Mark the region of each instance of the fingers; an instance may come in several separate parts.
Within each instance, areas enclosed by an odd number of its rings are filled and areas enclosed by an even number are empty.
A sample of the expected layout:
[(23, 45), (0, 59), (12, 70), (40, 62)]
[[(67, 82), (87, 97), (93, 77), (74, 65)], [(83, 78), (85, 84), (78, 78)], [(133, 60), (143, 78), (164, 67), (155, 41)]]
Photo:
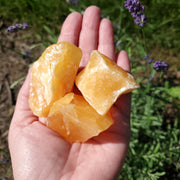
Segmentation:
[(116, 57), (117, 61), (117, 65), (124, 69), (125, 71), (130, 72), (130, 63), (128, 55), (124, 50), (121, 50), (117, 55), (117, 59)]
[(81, 14), (77, 12), (74, 12), (70, 14), (66, 19), (63, 24), (60, 35), (58, 41), (58, 42), (62, 41), (66, 41), (74, 44), (77, 46), (78, 46), (79, 40), (79, 36), (81, 28), (82, 20), (82, 16)]
[(63, 24), (58, 42), (63, 41), (67, 41), (72, 43), (78, 46), (82, 49), (83, 53), (83, 56), (80, 65), (80, 67), (85, 67), (90, 57), (92, 50), (98, 49), (99, 51), (107, 56), (111, 59), (115, 60), (114, 36), (113, 31), (113, 27), (111, 21), (107, 19), (104, 19), (100, 21), (100, 10), (98, 7), (94, 6), (89, 6), (85, 11), (83, 16), (83, 20), (81, 14), (76, 12), (72, 13), (68, 16)]
[(80, 66), (85, 66), (89, 60), (90, 54), (93, 51), (91, 50), (97, 49), (98, 45), (99, 24), (100, 22), (100, 10), (98, 7), (94, 6), (90, 6), (85, 10), (82, 23), (82, 28), (80, 34), (79, 42), (79, 46), (82, 50), (83, 52), (83, 56), (81, 61)]
[(22, 87), (21, 88), (19, 92), (17, 100), (16, 109), (18, 111), (26, 111), (30, 109), (29, 106), (28, 100), (29, 98), (29, 93), (30, 83), (30, 79), (31, 69), (29, 69), (29, 71), (25, 80)]
[[(115, 104), (116, 107), (119, 111), (121, 115), (123, 115), (122, 121), (124, 128), (123, 128), (121, 128), (126, 130), (128, 128), (125, 128), (126, 126), (128, 127), (130, 123), (130, 115), (131, 99), (131, 93), (126, 94), (122, 95), (117, 99), (117, 100)], [(130, 72), (130, 65), (129, 58), (126, 52), (122, 50), (117, 54), (117, 65), (121, 67), (123, 69), (128, 72)]]
[(110, 20), (106, 19), (102, 19), (100, 24), (99, 31), (99, 41), (98, 50), (103, 54), (110, 58), (110, 59), (115, 60), (115, 54), (114, 39), (114, 35), (112, 23)]

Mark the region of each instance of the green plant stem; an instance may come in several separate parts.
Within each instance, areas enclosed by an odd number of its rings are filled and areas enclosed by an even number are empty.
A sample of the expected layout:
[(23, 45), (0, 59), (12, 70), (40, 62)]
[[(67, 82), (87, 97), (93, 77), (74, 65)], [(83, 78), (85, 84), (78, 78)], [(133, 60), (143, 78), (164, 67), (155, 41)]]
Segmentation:
[(120, 30), (122, 29), (122, 13), (123, 3), (125, 2), (121, 1), (120, 8), (119, 6), (120, 12), (119, 22)]
[[(147, 46), (145, 33), (143, 28), (141, 28), (141, 30), (143, 38), (143, 43), (144, 49), (146, 53), (146, 56), (148, 54), (148, 50)], [(148, 63), (146, 63), (146, 67), (148, 76), (147, 78), (150, 78), (151, 70), (150, 68), (152, 67), (148, 66)]]
[(146, 54), (147, 52), (147, 45), (146, 40), (145, 33), (143, 28), (141, 28), (142, 33), (143, 37), (143, 43)]

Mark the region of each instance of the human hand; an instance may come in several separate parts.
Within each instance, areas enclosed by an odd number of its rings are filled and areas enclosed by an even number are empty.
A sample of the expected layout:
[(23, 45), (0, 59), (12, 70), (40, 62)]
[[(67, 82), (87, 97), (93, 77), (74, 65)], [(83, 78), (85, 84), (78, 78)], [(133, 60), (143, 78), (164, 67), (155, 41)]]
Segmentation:
[[(114, 123), (109, 129), (102, 133), (100, 135), (89, 140), (85, 143), (71, 143), (66, 141), (58, 134), (47, 127), (44, 123), (44, 119), (34, 115), (29, 107), (28, 98), (29, 96), (30, 70), (26, 79), (19, 93), (15, 110), (9, 130), (9, 147), (11, 156), (14, 178), (20, 180), (57, 180), (62, 179), (89, 180), (94, 179), (98, 180), (115, 179), (118, 175), (124, 161), (129, 142), (130, 132), (130, 94), (122, 95), (113, 106), (111, 109)], [(63, 25), (58, 41), (67, 41), (73, 43), (81, 48), (83, 52), (83, 56), (80, 66), (83, 67), (87, 64), (91, 51), (96, 49), (113, 60), (126, 71), (130, 71), (129, 61), (128, 56), (125, 51), (120, 51), (116, 57), (115, 52), (112, 22), (107, 19), (100, 20), (100, 9), (94, 6), (86, 8), (82, 19), (82, 15), (76, 12), (70, 14), (66, 19)]]

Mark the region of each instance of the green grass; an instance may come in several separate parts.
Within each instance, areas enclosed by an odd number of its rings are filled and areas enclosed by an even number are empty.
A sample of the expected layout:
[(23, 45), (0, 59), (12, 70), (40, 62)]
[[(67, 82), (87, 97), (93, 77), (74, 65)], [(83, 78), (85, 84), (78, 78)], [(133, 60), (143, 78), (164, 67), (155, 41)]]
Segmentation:
[[(180, 3), (176, 0), (144, 0), (140, 1), (145, 5), (145, 12), (148, 18), (148, 24), (143, 30), (133, 23), (133, 19), (129, 13), (124, 7), (123, 1), (113, 0), (106, 0), (102, 1), (92, 0), (93, 1), (86, 0), (80, 1), (78, 6), (74, 6), (65, 2), (65, 0), (58, 1), (54, 0), (41, 1), (33, 0), (29, 1), (21, 0), (15, 1), (11, 0), (5, 1), (0, 0), (0, 18), (10, 23), (28, 22), (32, 30), (40, 41), (45, 47), (52, 43), (56, 42), (62, 23), (67, 15), (73, 11), (77, 11), (81, 12), (88, 6), (93, 4), (100, 7), (102, 15), (112, 21), (114, 26), (115, 40), (121, 42), (116, 50), (125, 49), (130, 57), (132, 72), (136, 77), (142, 87), (132, 93), (132, 101), (131, 124), (132, 133), (130, 145), (126, 161), (124, 165), (119, 179), (128, 180), (134, 179), (143, 180), (167, 179), (171, 177), (171, 179), (176, 179), (180, 178), (179, 174), (180, 170), (179, 157), (180, 157), (179, 134), (180, 132), (179, 127), (180, 113), (170, 118), (167, 110), (169, 104), (174, 109), (180, 109), (179, 100), (180, 98), (179, 87), (171, 87), (168, 78), (165, 79), (163, 74), (157, 73), (152, 69), (152, 65), (148, 65), (143, 61), (143, 57), (148, 53), (152, 53), (154, 49), (158, 49), (159, 54), (151, 54), (155, 58), (165, 60), (162, 52), (167, 51), (174, 57), (180, 57)], [(152, 74), (156, 78), (149, 82), (149, 78)]]

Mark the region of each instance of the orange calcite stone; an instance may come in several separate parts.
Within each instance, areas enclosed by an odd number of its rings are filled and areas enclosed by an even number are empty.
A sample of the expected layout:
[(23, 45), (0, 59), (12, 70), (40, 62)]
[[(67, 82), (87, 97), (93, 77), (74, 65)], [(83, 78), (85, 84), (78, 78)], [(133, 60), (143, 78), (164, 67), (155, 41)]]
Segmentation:
[(62, 98), (54, 103), (51, 108), (49, 114), (47, 118), (47, 126), (53, 130), (57, 132), (68, 141), (73, 142), (84, 142), (91, 138), (92, 137), (96, 136), (101, 132), (105, 130), (111, 126), (113, 122), (110, 112), (103, 116), (99, 115), (85, 100), (82, 95), (75, 95), (74, 93), (70, 93), (68, 94), (67, 94)]
[(43, 53), (41, 57), (33, 64), (31, 76), (30, 89), (29, 103), (30, 107), (34, 114), (40, 117), (47, 117), (50, 108), (55, 101), (62, 97), (67, 93), (72, 91), (74, 84), (75, 77), (78, 70), (80, 61), (82, 56), (82, 52), (79, 48), (72, 44), (67, 42), (60, 42), (60, 43), (49, 46)]
[(133, 76), (125, 71), (114, 63), (114, 62), (107, 57), (96, 50), (94, 50), (91, 54), (90, 59), (87, 65), (77, 76), (75, 81), (78, 88), (81, 92), (83, 96), (90, 105), (101, 115), (103, 115), (107, 113), (110, 108), (120, 95), (127, 93), (133, 90), (138, 88), (139, 86), (136, 82)]

